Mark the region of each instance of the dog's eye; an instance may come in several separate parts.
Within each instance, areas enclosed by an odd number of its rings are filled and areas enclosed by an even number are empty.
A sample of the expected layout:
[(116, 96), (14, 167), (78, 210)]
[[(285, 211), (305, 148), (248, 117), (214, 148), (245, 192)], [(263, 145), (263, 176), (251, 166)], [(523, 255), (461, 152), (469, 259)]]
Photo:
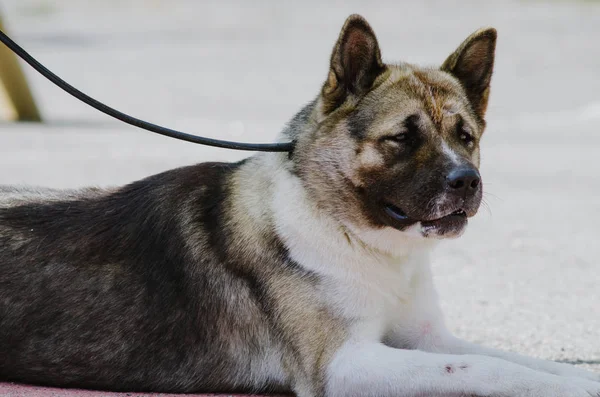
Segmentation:
[(469, 148), (473, 148), (475, 144), (475, 138), (472, 133), (471, 130), (462, 117), (460, 117), (456, 126), (456, 132), (457, 136), (464, 145)]
[(411, 115), (405, 119), (403, 123), (402, 132), (396, 134), (383, 137), (382, 140), (390, 142), (399, 143), (413, 142), (416, 138), (418, 134), (419, 128), (417, 124), (418, 120), (418, 115)]
[(462, 128), (458, 128), (458, 134), (459, 138), (467, 147), (471, 148), (474, 146), (474, 142), (475, 140), (472, 134), (465, 128), (460, 127)]
[(408, 140), (408, 134), (407, 132), (404, 132), (394, 135), (387, 136), (383, 138), (386, 141), (399, 143), (404, 142)]

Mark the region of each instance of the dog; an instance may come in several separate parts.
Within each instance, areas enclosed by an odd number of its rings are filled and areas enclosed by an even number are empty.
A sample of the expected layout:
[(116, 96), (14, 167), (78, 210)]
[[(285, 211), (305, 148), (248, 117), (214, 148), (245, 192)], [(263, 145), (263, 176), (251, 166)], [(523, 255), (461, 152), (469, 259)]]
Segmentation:
[(347, 19), (332, 52), (328, 74), (319, 94), (290, 121), (279, 139), (296, 143), (292, 153), (260, 153), (237, 163), (203, 163), (158, 174), (120, 188), (65, 191), (4, 186), (0, 188), (0, 380), (44, 385), (121, 391), (293, 393), (299, 397), (386, 396), (490, 396), (569, 397), (600, 396), (600, 376), (569, 365), (545, 361), (482, 347), (456, 338), (445, 327), (430, 272), (429, 255), (437, 240), (459, 237), (481, 204), (483, 185), (478, 168), (493, 66), (497, 33), (491, 28), (475, 31), (438, 67), (383, 63), (375, 34), (364, 18), (354, 14)]

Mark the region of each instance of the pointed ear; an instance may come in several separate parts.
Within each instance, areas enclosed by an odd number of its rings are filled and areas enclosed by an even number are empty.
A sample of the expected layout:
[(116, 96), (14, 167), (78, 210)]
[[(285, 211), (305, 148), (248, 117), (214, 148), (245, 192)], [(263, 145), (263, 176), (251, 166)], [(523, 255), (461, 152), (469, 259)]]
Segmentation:
[(495, 50), (497, 34), (496, 30), (492, 28), (488, 28), (479, 30), (468, 37), (458, 48), (454, 53), (450, 55), (442, 65), (441, 69), (452, 74), (461, 82), (476, 113), (483, 119), (487, 107), (491, 78), (493, 71)]
[(352, 15), (346, 20), (332, 53), (328, 78), (323, 87), (322, 94), (324, 101), (325, 113), (328, 113), (342, 104), (349, 96), (360, 97), (369, 91), (377, 77), (386, 69), (382, 61), (379, 46), (374, 32), (365, 19), (358, 15)]

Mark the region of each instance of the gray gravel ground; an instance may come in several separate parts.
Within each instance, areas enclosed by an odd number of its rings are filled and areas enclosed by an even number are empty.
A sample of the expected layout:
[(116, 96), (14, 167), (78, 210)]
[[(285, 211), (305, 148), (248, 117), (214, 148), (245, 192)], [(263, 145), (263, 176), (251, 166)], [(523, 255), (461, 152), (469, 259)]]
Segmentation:
[[(435, 255), (436, 279), (451, 328), (469, 340), (545, 358), (571, 361), (600, 371), (600, 250), (598, 224), (600, 220), (600, 132), (596, 126), (600, 119), (600, 2), (421, 1), (333, 2), (308, 1), (292, 2), (106, 0), (101, 2), (30, 0), (0, 0), (0, 6), (16, 39), (52, 69), (79, 88), (114, 106), (148, 120), (210, 136), (251, 141), (271, 141), (286, 120), (316, 94), (326, 73), (330, 49), (347, 14), (362, 13), (376, 29), (385, 59), (438, 64), (473, 30), (490, 24), (499, 30), (497, 62), (483, 153), (483, 172), (487, 204), (463, 238), (442, 244)], [(120, 184), (180, 165), (210, 160), (235, 160), (245, 155), (172, 141), (121, 125), (73, 100), (27, 69), (47, 122), (42, 125), (0, 123), (0, 182), (65, 187)]]

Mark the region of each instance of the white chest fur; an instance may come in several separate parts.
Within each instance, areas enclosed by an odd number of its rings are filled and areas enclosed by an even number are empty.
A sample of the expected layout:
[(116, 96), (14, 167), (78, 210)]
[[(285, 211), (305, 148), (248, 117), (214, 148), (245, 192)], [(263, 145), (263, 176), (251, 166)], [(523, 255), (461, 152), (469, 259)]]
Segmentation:
[[(356, 332), (374, 339), (381, 339), (393, 324), (397, 324), (401, 318), (414, 312), (417, 298), (424, 280), (429, 280), (428, 253), (431, 243), (418, 238), (409, 232), (401, 232), (391, 228), (350, 232), (337, 222), (318, 210), (306, 199), (304, 191), (297, 179), (282, 171), (276, 179), (272, 205), (279, 235), (284, 239), (292, 258), (306, 269), (316, 273), (321, 277), (319, 295), (335, 315), (351, 320)], [(378, 241), (377, 246), (370, 245), (369, 241)]]

